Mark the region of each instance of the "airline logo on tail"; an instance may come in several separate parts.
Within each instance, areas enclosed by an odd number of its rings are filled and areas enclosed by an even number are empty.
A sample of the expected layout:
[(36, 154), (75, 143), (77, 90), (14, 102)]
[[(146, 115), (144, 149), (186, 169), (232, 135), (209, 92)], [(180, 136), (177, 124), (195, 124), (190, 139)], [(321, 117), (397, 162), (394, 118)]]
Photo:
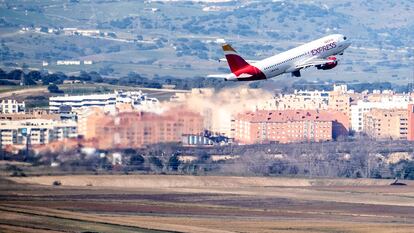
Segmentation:
[(227, 61), (231, 71), (234, 75), (236, 80), (242, 81), (246, 81), (259, 80), (266, 79), (266, 77), (262, 71), (261, 70), (245, 61), (229, 44), (224, 44), (222, 47)]

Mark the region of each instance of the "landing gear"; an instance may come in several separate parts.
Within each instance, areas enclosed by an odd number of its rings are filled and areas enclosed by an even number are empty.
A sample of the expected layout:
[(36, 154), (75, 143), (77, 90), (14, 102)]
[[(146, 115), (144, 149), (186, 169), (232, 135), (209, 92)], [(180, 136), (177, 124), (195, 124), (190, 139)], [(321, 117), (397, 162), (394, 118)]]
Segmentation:
[(295, 71), (291, 73), (292, 75), (292, 77), (301, 77), (301, 75), (300, 70), (296, 70), (298, 71)]

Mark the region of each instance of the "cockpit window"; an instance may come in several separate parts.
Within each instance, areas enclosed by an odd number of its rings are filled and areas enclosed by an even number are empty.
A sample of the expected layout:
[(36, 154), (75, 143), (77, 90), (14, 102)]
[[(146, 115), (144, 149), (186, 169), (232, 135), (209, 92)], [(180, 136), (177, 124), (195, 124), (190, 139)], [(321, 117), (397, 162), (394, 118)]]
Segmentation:
[(346, 38), (348, 37), (343, 37), (344, 40), (348, 39)]

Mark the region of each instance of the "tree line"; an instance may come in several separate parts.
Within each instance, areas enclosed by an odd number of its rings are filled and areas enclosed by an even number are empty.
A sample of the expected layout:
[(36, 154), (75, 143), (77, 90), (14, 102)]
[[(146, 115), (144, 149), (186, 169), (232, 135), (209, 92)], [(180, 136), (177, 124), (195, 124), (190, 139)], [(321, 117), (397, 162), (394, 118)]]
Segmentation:
[[(149, 145), (145, 148), (137, 148), (115, 149), (108, 151), (98, 151), (94, 154), (82, 154), (80, 149), (56, 153), (46, 152), (36, 155), (31, 152), (22, 151), (17, 155), (12, 155), (5, 152), (1, 153), (3, 160), (15, 160), (29, 162), (35, 166), (50, 166), (51, 162), (60, 162), (58, 170), (69, 172), (83, 172), (106, 173), (119, 172), (127, 174), (134, 173), (167, 174), (216, 175), (261, 176), (306, 177), (312, 178), (317, 177), (340, 178), (367, 178), (388, 179), (392, 178), (407, 179), (414, 179), (414, 166), (413, 153), (414, 143), (406, 141), (369, 141), (362, 140), (313, 143), (236, 145), (205, 147), (184, 147), (179, 144), (173, 143)], [(114, 152), (121, 156), (119, 161), (114, 162)], [(395, 159), (395, 153), (405, 154), (402, 157)], [(216, 159), (217, 155), (227, 156), (227, 159)], [(102, 157), (102, 152), (108, 156)], [(183, 159), (189, 157), (193, 159)], [(18, 174), (22, 173), (19, 169)]]
[(163, 85), (172, 85), (176, 89), (180, 89), (189, 90), (193, 88), (214, 88), (219, 89), (225, 87), (229, 87), (237, 84), (226, 82), (222, 79), (207, 78), (201, 77), (183, 78), (183, 79), (170, 76), (157, 76), (153, 78), (145, 77), (135, 72), (131, 72), (127, 75), (119, 78), (114, 78), (102, 75), (95, 71), (87, 72), (82, 70), (79, 75), (67, 75), (61, 72), (51, 73), (40, 71), (30, 71), (26, 73), (19, 69), (12, 70), (9, 72), (0, 69), (0, 85), (50, 85), (54, 84), (55, 85), (63, 84), (64, 80), (76, 80), (89, 83), (105, 83), (114, 85), (135, 86), (149, 88), (162, 88)]

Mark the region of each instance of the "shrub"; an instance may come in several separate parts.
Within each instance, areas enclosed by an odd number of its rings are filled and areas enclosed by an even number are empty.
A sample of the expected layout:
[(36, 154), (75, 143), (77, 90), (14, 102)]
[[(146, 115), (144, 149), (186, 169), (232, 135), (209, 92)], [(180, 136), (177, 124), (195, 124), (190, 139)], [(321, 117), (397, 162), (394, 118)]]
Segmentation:
[(52, 184), (55, 186), (60, 186), (62, 184), (59, 180), (55, 180)]

